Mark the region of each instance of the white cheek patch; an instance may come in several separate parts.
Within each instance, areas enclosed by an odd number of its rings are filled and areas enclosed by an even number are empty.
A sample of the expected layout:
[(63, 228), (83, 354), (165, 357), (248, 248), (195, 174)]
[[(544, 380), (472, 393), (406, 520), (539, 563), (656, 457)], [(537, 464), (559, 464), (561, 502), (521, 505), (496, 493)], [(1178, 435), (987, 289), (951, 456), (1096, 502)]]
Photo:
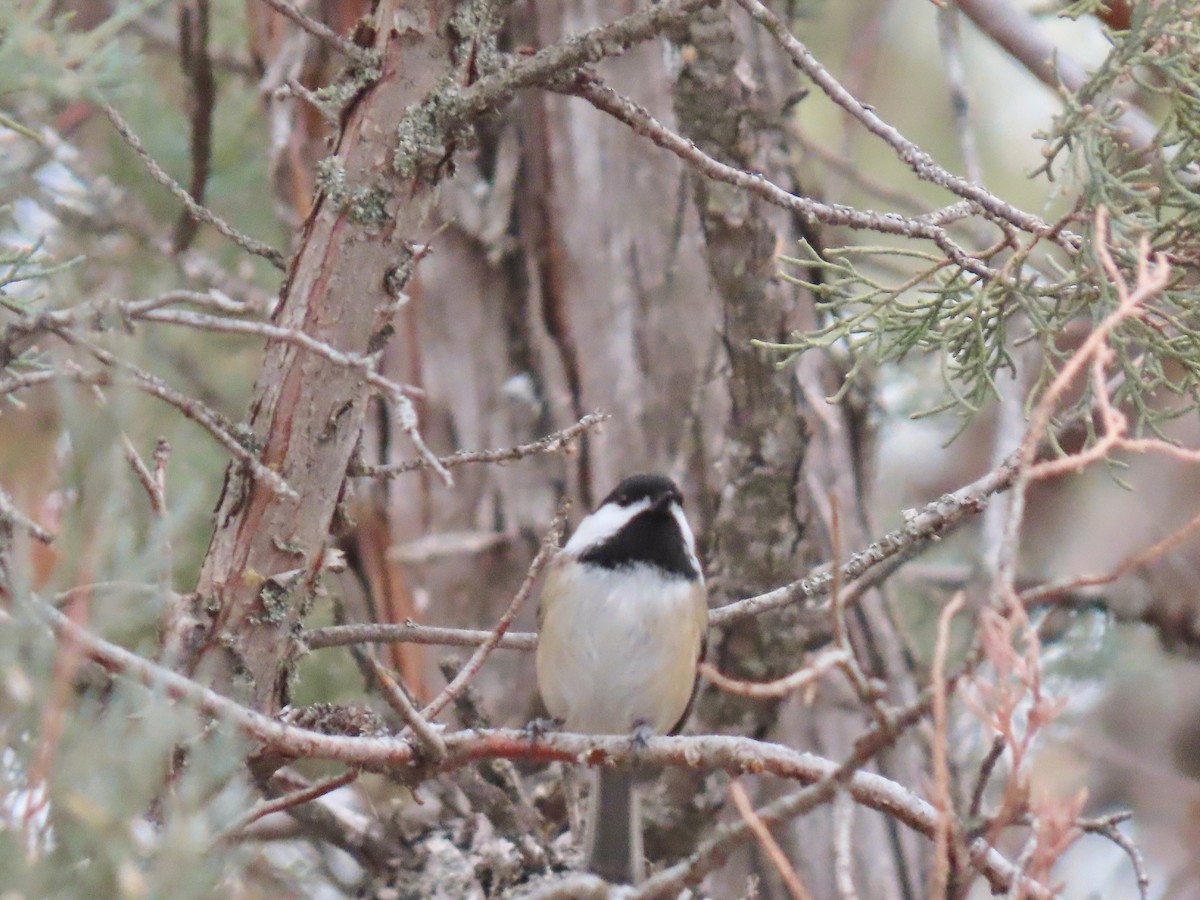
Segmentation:
[(682, 534), (687, 555), (695, 570), (702, 585), (704, 580), (702, 568), (698, 560), (696, 553), (694, 537), (682, 508), (678, 503), (672, 503), (671, 512)]
[[(630, 505), (623, 507), (615, 503), (606, 504), (583, 519), (566, 545), (563, 551), (577, 555), (592, 546), (602, 543), (613, 536), (639, 513), (649, 508), (652, 503), (648, 497)], [(690, 530), (686, 533), (690, 537)]]

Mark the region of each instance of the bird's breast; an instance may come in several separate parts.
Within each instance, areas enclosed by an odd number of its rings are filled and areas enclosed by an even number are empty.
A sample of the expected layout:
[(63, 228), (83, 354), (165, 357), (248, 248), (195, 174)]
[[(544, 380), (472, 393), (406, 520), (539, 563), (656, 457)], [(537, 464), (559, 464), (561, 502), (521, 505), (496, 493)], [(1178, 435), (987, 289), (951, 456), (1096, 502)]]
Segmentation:
[(545, 585), (537, 660), (539, 685), (548, 710), (572, 731), (601, 734), (628, 734), (641, 722), (659, 734), (669, 732), (686, 710), (696, 675), (696, 665), (707, 624), (707, 609), (702, 581), (666, 576), (646, 565), (607, 569), (570, 561), (553, 569)]

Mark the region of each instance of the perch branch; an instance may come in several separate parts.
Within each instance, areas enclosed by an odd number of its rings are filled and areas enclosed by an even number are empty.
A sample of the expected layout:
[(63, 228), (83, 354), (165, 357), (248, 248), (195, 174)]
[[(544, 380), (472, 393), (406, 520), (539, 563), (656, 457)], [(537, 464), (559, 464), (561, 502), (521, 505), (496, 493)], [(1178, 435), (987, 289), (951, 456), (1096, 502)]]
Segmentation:
[[(855, 756), (847, 763), (838, 763), (776, 744), (743, 737), (706, 735), (700, 736), (652, 737), (636, 751), (626, 736), (599, 737), (559, 733), (544, 734), (534, 741), (520, 730), (461, 731), (445, 736), (448, 758), (432, 771), (448, 771), (482, 759), (503, 758), (543, 762), (560, 761), (593, 765), (636, 760), (647, 765), (725, 770), (731, 774), (768, 773), (811, 784), (802, 803), (792, 795), (766, 808), (773, 816), (782, 814), (779, 804), (786, 800), (799, 811), (809, 808), (842, 783), (857, 803), (891, 816), (926, 836), (933, 836), (937, 813), (932, 806), (902, 786), (874, 773), (857, 771), (857, 759), (869, 759), (898, 732), (926, 714), (927, 704), (915, 704), (888, 725), (877, 724), (858, 741)], [(287, 724), (247, 708), (195, 682), (90, 633), (47, 604), (32, 598), (26, 603), (60, 640), (72, 641), (90, 660), (117, 674), (134, 679), (223, 722), (284, 755), (340, 761), (348, 765), (385, 770), (403, 770), (421, 762), (419, 750), (411, 740), (387, 737), (350, 737), (318, 733)], [(980, 838), (971, 843), (971, 857), (996, 890), (1005, 890), (1020, 874), (1010, 862)], [(654, 877), (656, 884), (692, 877), (676, 867)], [(1032, 897), (1050, 896), (1036, 885), (1029, 885)], [(0, 609), (0, 623), (10, 622), (12, 613)]]

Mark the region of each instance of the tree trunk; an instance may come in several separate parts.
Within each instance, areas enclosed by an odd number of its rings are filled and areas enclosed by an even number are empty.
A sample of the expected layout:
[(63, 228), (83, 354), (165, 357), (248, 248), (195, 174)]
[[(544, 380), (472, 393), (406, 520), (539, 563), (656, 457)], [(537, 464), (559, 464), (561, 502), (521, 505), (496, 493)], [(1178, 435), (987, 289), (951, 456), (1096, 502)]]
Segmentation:
[[(248, 439), (263, 461), (298, 493), (294, 498), (273, 490), (236, 465), (229, 468), (216, 513), (216, 526), (196, 589), (203, 628), (182, 641), (189, 652), (188, 668), (221, 691), (241, 697), (254, 708), (273, 712), (283, 701), (290, 672), (291, 633), (307, 609), (316, 586), (349, 461), (359, 439), (370, 396), (361, 373), (284, 342), (269, 342), (255, 391)], [(444, 4), (382, 1), (375, 20), (383, 24), (374, 41), (382, 60), (382, 77), (366, 86), (344, 116), (333, 159), (348, 181), (347, 192), (321, 195), (305, 224), (301, 245), (291, 263), (275, 319), (276, 325), (300, 331), (347, 354), (367, 355), (384, 336), (398, 304), (395, 279), (412, 255), (412, 241), (427, 217), (437, 176), (421, 173), (401, 179), (393, 169), (394, 131), (406, 108), (421, 99), (448, 70), (449, 49), (440, 17)], [(299, 569), (305, 574), (287, 581), (276, 576)]]

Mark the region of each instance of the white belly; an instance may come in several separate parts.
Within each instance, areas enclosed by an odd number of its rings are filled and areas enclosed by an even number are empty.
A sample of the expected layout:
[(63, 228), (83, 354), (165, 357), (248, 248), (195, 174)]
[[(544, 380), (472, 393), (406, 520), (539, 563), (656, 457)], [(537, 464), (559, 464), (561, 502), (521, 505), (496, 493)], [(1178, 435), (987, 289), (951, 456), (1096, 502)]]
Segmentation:
[(663, 578), (647, 565), (615, 570), (583, 566), (571, 559), (547, 574), (537, 660), (538, 680), (547, 709), (571, 731), (596, 734), (629, 734), (641, 723), (660, 735), (673, 728), (685, 711), (692, 692), (701, 645), (707, 625), (707, 611), (703, 584), (679, 578)]

